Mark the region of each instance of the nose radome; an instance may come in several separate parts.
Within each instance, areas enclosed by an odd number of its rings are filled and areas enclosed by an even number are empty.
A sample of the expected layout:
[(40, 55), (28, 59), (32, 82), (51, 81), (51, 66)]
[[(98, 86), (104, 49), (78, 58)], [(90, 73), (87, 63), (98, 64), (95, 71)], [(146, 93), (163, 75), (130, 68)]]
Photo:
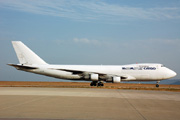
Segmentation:
[(169, 75), (171, 78), (176, 76), (177, 74), (177, 73), (171, 70), (170, 69)]
[(178, 74), (176, 72), (172, 71), (172, 76), (174, 77)]
[(172, 70), (168, 68), (165, 68), (161, 70), (165, 71), (164, 72), (164, 79), (169, 79), (175, 77), (177, 75), (176, 72), (175, 72)]

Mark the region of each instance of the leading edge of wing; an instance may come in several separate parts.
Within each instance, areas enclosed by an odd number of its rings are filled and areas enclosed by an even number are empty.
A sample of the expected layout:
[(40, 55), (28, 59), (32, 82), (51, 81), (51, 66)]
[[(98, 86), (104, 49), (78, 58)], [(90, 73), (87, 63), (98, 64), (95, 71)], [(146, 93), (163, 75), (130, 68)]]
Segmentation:
[[(73, 74), (98, 74), (104, 76), (106, 75), (111, 76), (118, 76), (118, 75), (109, 74), (98, 72), (94, 72), (90, 71), (92, 72), (88, 71), (77, 70), (67, 69), (55, 69), (57, 70), (66, 71), (67, 72), (71, 72)], [(121, 77), (126, 77), (124, 76), (119, 76)]]
[(109, 74), (98, 72), (94, 72), (90, 71), (92, 72), (88, 71), (77, 70), (67, 69), (55, 69), (57, 70), (66, 71), (67, 72), (71, 72), (73, 74), (83, 75), (84, 73), (84, 75), (87, 74), (99, 74), (100, 76), (104, 76), (105, 78), (108, 77), (106, 78), (111, 77), (117, 76), (115, 77), (121, 77), (121, 79), (126, 80), (136, 80), (136, 78), (132, 76), (128, 75), (123, 75)]

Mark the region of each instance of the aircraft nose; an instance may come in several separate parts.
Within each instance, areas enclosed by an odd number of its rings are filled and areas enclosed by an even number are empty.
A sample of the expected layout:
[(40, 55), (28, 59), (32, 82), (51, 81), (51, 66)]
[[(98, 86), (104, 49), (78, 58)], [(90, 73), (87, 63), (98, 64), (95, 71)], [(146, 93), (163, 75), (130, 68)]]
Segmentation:
[(172, 71), (172, 73), (171, 73), (174, 78), (177, 74), (176, 72)]
[(171, 69), (168, 73), (170, 78), (174, 77), (178, 74), (172, 70)]

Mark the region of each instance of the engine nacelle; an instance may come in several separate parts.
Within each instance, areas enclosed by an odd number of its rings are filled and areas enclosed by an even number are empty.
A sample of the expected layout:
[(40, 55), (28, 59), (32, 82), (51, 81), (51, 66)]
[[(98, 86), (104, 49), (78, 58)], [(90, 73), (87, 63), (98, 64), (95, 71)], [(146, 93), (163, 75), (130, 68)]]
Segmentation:
[(121, 82), (121, 77), (115, 76), (106, 76), (106, 82), (119, 83)]
[(113, 79), (112, 82), (115, 83), (120, 83), (121, 81), (121, 77), (117, 77), (115, 76), (111, 78)]
[(89, 80), (90, 78), (90, 74), (86, 73), (85, 74), (84, 72), (83, 77), (85, 80)]
[(90, 80), (94, 81), (98, 81), (99, 79), (99, 75), (97, 74), (90, 74)]

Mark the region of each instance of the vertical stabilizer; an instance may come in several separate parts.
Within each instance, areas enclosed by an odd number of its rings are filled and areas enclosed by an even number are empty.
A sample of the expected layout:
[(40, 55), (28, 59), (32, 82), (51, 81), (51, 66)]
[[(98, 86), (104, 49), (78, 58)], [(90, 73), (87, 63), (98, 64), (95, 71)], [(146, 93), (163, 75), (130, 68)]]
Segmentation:
[(48, 64), (43, 60), (31, 50), (25, 45), (20, 41), (12, 41), (13, 46), (17, 55), (18, 59), (21, 65), (22, 64), (26, 64), (30, 65), (35, 64), (40, 64), (44, 65), (42, 64)]

